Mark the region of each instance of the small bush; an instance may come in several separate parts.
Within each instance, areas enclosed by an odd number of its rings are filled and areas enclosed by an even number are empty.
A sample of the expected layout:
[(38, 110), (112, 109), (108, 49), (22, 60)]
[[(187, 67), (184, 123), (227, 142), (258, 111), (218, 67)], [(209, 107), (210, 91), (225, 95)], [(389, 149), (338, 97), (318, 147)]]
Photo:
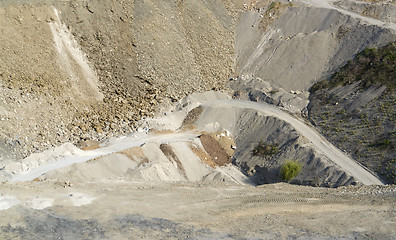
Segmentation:
[(384, 138), (386, 139), (378, 139), (374, 141), (374, 142), (369, 145), (369, 147), (373, 147), (386, 148), (393, 148), (393, 146), (391, 140), (388, 138)]
[(293, 179), (300, 173), (302, 168), (302, 164), (298, 163), (297, 161), (287, 160), (282, 166), (280, 172), (282, 180), (289, 181)]

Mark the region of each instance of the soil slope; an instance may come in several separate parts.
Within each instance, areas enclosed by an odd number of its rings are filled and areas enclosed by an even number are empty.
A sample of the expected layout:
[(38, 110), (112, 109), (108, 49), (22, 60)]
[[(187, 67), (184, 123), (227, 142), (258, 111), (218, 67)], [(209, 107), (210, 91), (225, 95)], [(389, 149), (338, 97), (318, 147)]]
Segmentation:
[(270, 82), (273, 87), (280, 87), (288, 91), (300, 91), (307, 90), (311, 85), (319, 80), (332, 74), (347, 61), (364, 48), (372, 46), (383, 46), (395, 39), (395, 28), (388, 29), (379, 22), (378, 26), (373, 24), (375, 19), (369, 24), (362, 19), (356, 17), (361, 15), (354, 16), (348, 15), (348, 12), (342, 13), (335, 9), (326, 1), (307, 1), (307, 5), (313, 5), (314, 7), (304, 5), (299, 2), (295, 4), (285, 4), (271, 8), (271, 5), (241, 14), (236, 31), (236, 69), (238, 74), (252, 76)]
[(338, 147), (351, 154), (354, 158), (379, 175), (387, 183), (396, 183), (395, 144), (396, 140), (395, 129), (396, 122), (395, 117), (396, 107), (395, 103), (396, 75), (395, 69), (396, 65), (396, 53), (395, 42), (383, 48), (375, 49), (367, 49), (359, 54), (355, 59), (346, 65), (329, 80), (325, 80), (313, 86), (311, 90), (309, 109), (309, 118), (324, 135)]
[(2, 161), (19, 159), (32, 153), (68, 142), (76, 143), (80, 140), (92, 139), (99, 140), (132, 130), (136, 121), (151, 114), (158, 103), (165, 101), (174, 101), (192, 92), (222, 88), (226, 80), (233, 74), (234, 56), (234, 41), (236, 10), (243, 5), (238, 0), (210, 1), (138, 1), (134, 2), (106, 1), (24, 1), (0, 1), (1, 44), (0, 65), (1, 116), (0, 147), (5, 154), (1, 154)]

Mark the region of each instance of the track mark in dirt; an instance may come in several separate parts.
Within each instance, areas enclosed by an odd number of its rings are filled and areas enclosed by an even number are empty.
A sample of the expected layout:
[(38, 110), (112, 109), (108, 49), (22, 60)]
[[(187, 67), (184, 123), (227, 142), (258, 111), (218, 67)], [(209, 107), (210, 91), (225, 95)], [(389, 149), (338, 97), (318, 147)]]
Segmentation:
[(182, 175), (187, 179), (188, 179), (184, 168), (182, 164), (177, 156), (171, 147), (167, 144), (161, 144), (160, 147), (160, 149), (164, 154), (172, 163), (176, 163), (177, 167), (177, 168)]
[(199, 137), (200, 139), (202, 144), (205, 150), (210, 156), (213, 160), (218, 166), (224, 166), (230, 163), (231, 163), (231, 159), (227, 153), (221, 146), (218, 141), (217, 141), (211, 136), (207, 134), (203, 134)]
[(283, 198), (276, 199), (260, 198), (254, 197), (243, 201), (243, 204), (258, 203), (262, 202), (269, 203), (296, 203), (303, 202), (303, 203), (320, 201), (323, 202), (321, 199), (317, 199), (299, 198), (291, 198), (293, 199)]

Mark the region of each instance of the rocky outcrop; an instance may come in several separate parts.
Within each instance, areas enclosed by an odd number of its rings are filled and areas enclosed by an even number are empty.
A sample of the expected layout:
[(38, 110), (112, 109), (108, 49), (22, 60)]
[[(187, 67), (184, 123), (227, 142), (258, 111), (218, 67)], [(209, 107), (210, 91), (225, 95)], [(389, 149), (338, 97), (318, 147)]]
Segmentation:
[(361, 53), (352, 61), (345, 66), (329, 80), (318, 83), (312, 87), (308, 109), (308, 118), (322, 134), (339, 148), (347, 152), (357, 160), (372, 171), (377, 173), (386, 183), (396, 183), (396, 149), (395, 119), (396, 105), (395, 82), (396, 74), (395, 69), (396, 63), (395, 59), (396, 53), (395, 43), (379, 49), (367, 49)]

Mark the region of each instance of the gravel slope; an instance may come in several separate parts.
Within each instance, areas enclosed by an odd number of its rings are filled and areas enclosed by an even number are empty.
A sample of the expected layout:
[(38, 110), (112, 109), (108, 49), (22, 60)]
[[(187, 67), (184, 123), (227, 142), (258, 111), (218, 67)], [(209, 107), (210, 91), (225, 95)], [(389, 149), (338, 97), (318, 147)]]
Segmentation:
[[(230, 108), (251, 109), (264, 113), (266, 115), (273, 116), (290, 124), (301, 134), (307, 139), (314, 144), (318, 151), (319, 151), (329, 158), (333, 163), (341, 167), (345, 171), (349, 173), (353, 176), (360, 182), (366, 185), (382, 185), (382, 182), (375, 176), (368, 171), (347, 155), (335, 147), (310, 126), (293, 116), (275, 107), (265, 103), (256, 103), (247, 101), (227, 100), (207, 102), (203, 103), (204, 106), (210, 106)], [(219, 118), (217, 121), (221, 121)]]

